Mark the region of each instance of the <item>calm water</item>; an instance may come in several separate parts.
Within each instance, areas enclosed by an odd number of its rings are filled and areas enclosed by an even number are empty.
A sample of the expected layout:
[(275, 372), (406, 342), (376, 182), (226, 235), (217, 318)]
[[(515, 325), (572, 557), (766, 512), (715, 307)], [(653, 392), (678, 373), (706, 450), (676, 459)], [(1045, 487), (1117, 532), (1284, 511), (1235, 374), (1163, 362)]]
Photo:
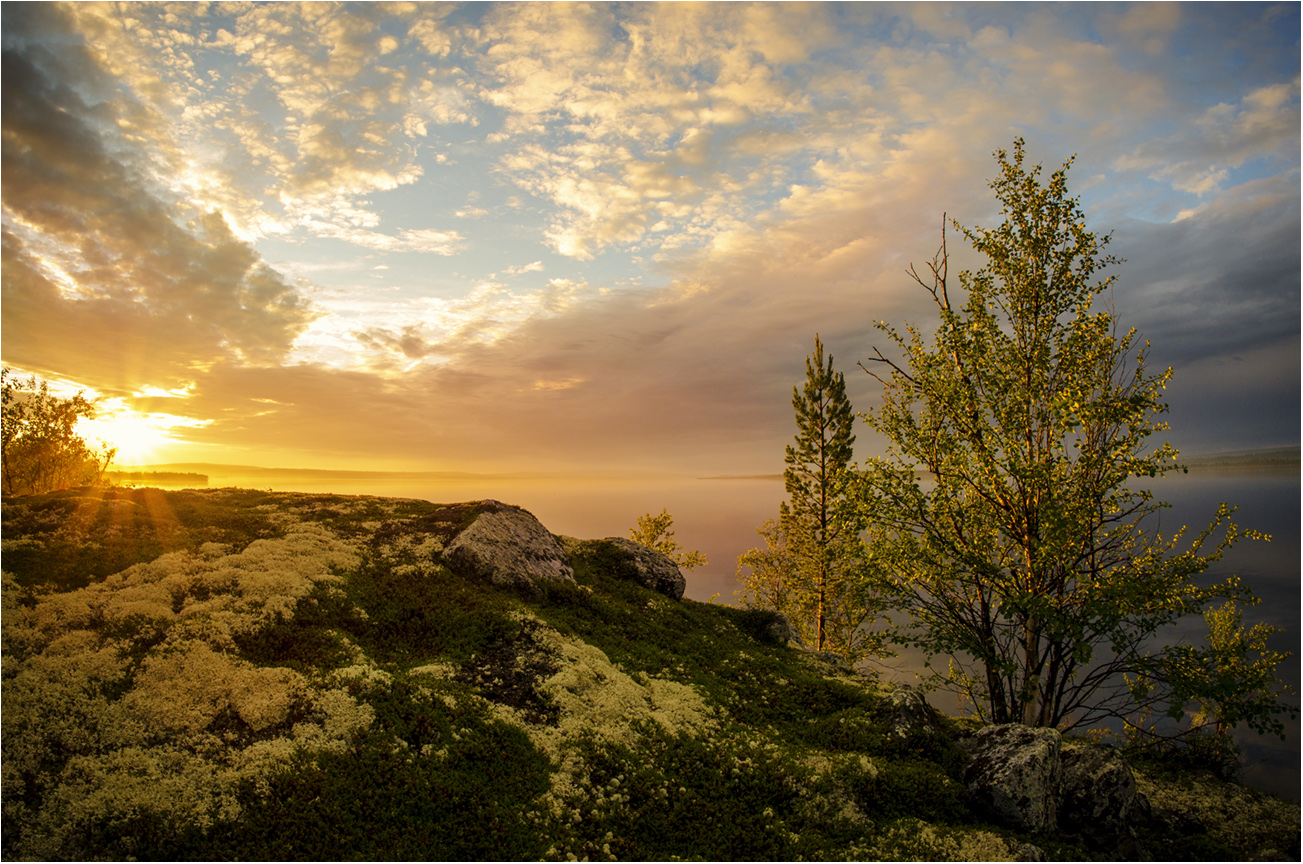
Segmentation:
[[(269, 483), (267, 478), (247, 481), (214, 476), (211, 485), (239, 485), (287, 490), (407, 497), (446, 502), (493, 498), (529, 509), (551, 531), (587, 539), (627, 535), (639, 515), (667, 508), (674, 516), (675, 539), (685, 548), (704, 551), (710, 564), (687, 575), (686, 597), (700, 601), (735, 602), (737, 557), (745, 551), (762, 543), (755, 530), (767, 519), (775, 517), (785, 494), (781, 479), (700, 480), (685, 478), (654, 480), (535, 479), (525, 480), (424, 481), (386, 480)], [(1292, 702), (1297, 706), (1300, 675), (1300, 485), (1298, 475), (1203, 470), (1153, 481), (1155, 496), (1174, 505), (1161, 516), (1161, 529), (1165, 534), (1186, 523), (1195, 532), (1208, 524), (1222, 500), (1240, 507), (1234, 518), (1238, 525), (1272, 535), (1271, 543), (1242, 541), (1206, 575), (1210, 579), (1238, 573), (1263, 602), (1245, 610), (1245, 625), (1264, 621), (1281, 628), (1270, 647), (1293, 654), (1282, 667), (1282, 678), (1293, 691)], [(1244, 780), (1297, 801), (1299, 797), (1299, 722), (1290, 720), (1285, 743), (1246, 732), (1237, 733), (1248, 762)], [(901, 656), (880, 666), (885, 678), (912, 681), (922, 662), (920, 657)], [(1204, 623), (1197, 618), (1175, 636), (1201, 642)], [(937, 695), (933, 698), (940, 709), (954, 710)]]

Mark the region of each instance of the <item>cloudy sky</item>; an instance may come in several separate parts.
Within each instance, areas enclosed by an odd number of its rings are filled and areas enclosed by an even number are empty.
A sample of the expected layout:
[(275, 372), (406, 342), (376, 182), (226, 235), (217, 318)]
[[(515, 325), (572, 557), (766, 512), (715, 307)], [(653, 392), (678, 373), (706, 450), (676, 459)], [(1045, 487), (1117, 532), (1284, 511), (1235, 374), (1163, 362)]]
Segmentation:
[[(3, 363), (99, 395), (106, 433), (124, 447), (121, 461), (201, 461), (300, 467), (776, 473), (794, 429), (789, 399), (818, 332), (835, 356), (857, 408), (874, 404), (877, 385), (854, 365), (883, 343), (872, 322), (927, 321), (928, 299), (903, 273), (936, 251), (943, 212), (968, 225), (995, 225), (992, 152), (1025, 136), (1030, 157), (1051, 169), (1075, 152), (1068, 184), (1125, 261), (1113, 299), (1121, 320), (1153, 341), (1152, 362), (1175, 367), (1170, 437), (1185, 453), (1294, 444), (1300, 439), (1299, 4), (619, 4), (5, 4), (3, 8)], [(860, 456), (876, 448), (865, 431)]]

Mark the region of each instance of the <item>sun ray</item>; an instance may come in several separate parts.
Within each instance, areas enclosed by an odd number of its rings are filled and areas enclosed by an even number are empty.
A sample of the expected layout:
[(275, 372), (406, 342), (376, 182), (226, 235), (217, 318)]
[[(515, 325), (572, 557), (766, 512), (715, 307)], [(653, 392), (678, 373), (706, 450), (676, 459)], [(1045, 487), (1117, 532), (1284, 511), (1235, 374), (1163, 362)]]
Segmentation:
[(206, 421), (200, 421), (163, 413), (142, 413), (125, 409), (101, 414), (93, 419), (82, 419), (76, 430), (91, 444), (99, 443), (117, 449), (114, 461), (117, 465), (135, 465), (148, 464), (169, 446), (178, 442), (172, 431), (178, 427), (206, 425)]

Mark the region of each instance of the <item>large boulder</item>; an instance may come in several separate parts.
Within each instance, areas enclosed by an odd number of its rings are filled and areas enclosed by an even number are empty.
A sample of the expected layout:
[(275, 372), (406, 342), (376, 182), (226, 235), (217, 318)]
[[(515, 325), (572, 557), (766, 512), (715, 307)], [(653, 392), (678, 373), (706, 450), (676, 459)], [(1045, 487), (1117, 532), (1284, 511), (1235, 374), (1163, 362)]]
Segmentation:
[(1134, 839), (1130, 825), (1137, 798), (1137, 784), (1131, 770), (1117, 749), (1107, 744), (1082, 743), (1064, 747), (1061, 754), (1063, 777), (1058, 819), (1060, 829), (1064, 834), (1079, 836), (1096, 848), (1111, 849)]
[(673, 560), (657, 550), (624, 538), (607, 538), (605, 542), (611, 544), (616, 550), (613, 563), (615, 574), (676, 600), (682, 599), (687, 581)]
[(514, 588), (532, 596), (541, 594), (540, 583), (550, 581), (574, 581), (574, 575), (567, 556), (556, 540), (534, 516), (524, 509), (488, 500), (479, 515), (444, 548), (441, 558), (447, 567), (460, 575), (481, 579), (495, 585)]
[(978, 732), (971, 743), (972, 758), (965, 770), (964, 779), (969, 792), (1000, 821), (1014, 830), (1036, 833), (1057, 827), (1057, 803), (1062, 782), (1061, 737), (1058, 730), (1023, 726), (1019, 723), (987, 727)]

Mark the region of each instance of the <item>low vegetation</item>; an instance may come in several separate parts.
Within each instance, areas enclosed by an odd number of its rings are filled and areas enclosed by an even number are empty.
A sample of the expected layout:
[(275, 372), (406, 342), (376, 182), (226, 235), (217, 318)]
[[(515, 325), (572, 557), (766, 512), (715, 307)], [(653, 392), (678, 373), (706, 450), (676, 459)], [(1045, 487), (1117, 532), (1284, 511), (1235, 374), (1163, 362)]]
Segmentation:
[[(1023, 836), (988, 821), (965, 792), (959, 724), (894, 738), (887, 688), (826, 658), (772, 642), (770, 613), (669, 598), (612, 575), (605, 543), (562, 538), (576, 581), (549, 583), (536, 599), (455, 576), (439, 564), (438, 552), (475, 516), (474, 509), (409, 500), (233, 490), (172, 491), (109, 488), (5, 498), (3, 516), (3, 854), (6, 859), (514, 860), (529, 859), (1009, 859), (1030, 843), (1054, 858), (1083, 859), (1091, 854), (1053, 835)], [(1299, 808), (1188, 769), (1173, 773), (1157, 762), (1139, 778), (1157, 813), (1140, 839), (1155, 858), (1298, 856)]]

